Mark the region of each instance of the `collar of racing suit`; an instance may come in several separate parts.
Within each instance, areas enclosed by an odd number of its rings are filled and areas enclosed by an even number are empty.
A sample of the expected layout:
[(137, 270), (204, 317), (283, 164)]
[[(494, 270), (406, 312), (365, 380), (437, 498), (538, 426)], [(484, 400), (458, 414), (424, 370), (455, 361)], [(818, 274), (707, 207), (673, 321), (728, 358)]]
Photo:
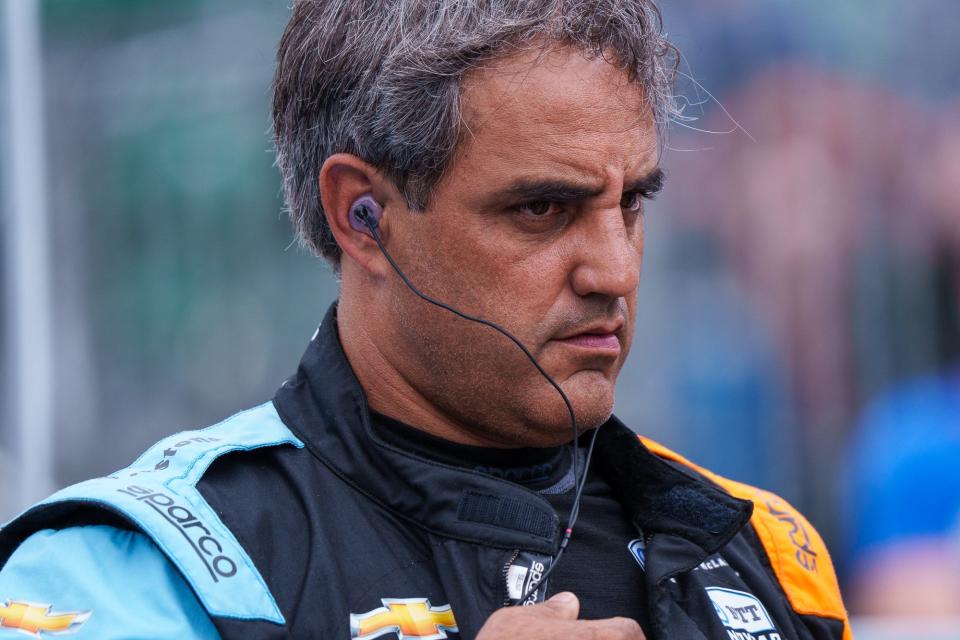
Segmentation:
[[(553, 555), (559, 546), (563, 525), (548, 502), (535, 492), (520, 485), (480, 472), (426, 458), (380, 439), (372, 428), (367, 399), (344, 353), (338, 337), (335, 303), (327, 314), (302, 359), (295, 376), (283, 384), (273, 401), (279, 413), (310, 451), (343, 480), (365, 496), (409, 522), (443, 536), (506, 549), (517, 548)], [(609, 481), (636, 526), (645, 533), (667, 533), (697, 545), (704, 555), (721, 549), (750, 519), (753, 503), (732, 497), (708, 481), (651, 453), (631, 430), (613, 416), (600, 427), (592, 467)]]

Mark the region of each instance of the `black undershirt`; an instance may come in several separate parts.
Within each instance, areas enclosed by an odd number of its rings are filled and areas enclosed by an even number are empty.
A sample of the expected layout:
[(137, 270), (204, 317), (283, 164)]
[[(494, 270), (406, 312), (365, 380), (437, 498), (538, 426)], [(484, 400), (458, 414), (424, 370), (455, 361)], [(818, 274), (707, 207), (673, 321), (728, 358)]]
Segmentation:
[[(577, 594), (581, 604), (580, 619), (600, 619), (618, 616), (632, 618), (647, 629), (647, 609), (642, 570), (628, 549), (628, 543), (639, 536), (603, 476), (590, 469), (581, 499), (580, 513), (570, 542), (559, 564), (548, 579), (548, 596), (564, 590)], [(458, 444), (439, 438), (383, 415), (374, 413), (371, 421), (375, 433), (388, 443), (421, 456), (452, 465), (477, 470), (515, 482), (540, 493), (553, 506), (562, 523), (567, 523), (574, 498), (570, 469), (572, 460), (571, 447), (505, 449), (485, 448)]]

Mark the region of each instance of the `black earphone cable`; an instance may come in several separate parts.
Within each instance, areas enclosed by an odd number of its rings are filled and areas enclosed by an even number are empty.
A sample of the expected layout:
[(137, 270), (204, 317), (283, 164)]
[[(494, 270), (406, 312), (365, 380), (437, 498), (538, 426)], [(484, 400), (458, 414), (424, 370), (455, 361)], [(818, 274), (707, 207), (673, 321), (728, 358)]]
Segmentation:
[(387, 250), (378, 229), (379, 221), (371, 215), (366, 205), (358, 205), (354, 211), (357, 218), (366, 225), (381, 252), (405, 285), (418, 297), (463, 319), (492, 328), (512, 341), (524, 354), (537, 370), (561, 396), (568, 411), (572, 428), (573, 442), (573, 453), (572, 468), (575, 485), (575, 493), (570, 515), (559, 548), (550, 565), (538, 580), (529, 584), (519, 601), (522, 602), (542, 584), (558, 564), (572, 536), (573, 529), (579, 514), (581, 498), (599, 427), (594, 429), (585, 458), (583, 472), (578, 474), (579, 450), (578, 445), (579, 431), (572, 403), (556, 381), (548, 374), (522, 342), (508, 331), (495, 323), (463, 312), (420, 291), (407, 277)]

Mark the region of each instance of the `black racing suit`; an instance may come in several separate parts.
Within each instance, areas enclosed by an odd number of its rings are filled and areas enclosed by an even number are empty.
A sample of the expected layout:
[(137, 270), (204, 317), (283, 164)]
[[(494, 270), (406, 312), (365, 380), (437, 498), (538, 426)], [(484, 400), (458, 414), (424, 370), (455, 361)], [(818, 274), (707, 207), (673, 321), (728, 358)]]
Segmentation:
[[(473, 638), (491, 613), (518, 598), (558, 549), (564, 524), (544, 496), (505, 479), (421, 457), (375, 435), (366, 398), (340, 346), (333, 307), (306, 352), (294, 377), (285, 382), (266, 411), (274, 411), (292, 436), (228, 447), (233, 422), (197, 437), (181, 434), (176, 446), (160, 443), (127, 471), (110, 476), (90, 491), (125, 499), (121, 506), (76, 491), (30, 510), (0, 532), (0, 564), (33, 532), (94, 523), (143, 532), (157, 543), (158, 548), (185, 576), (223, 638)], [(592, 467), (614, 490), (637, 532), (622, 561), (641, 562), (647, 612), (644, 630), (648, 638), (665, 640), (740, 639), (838, 640), (852, 637), (825, 547), (808, 522), (776, 496), (720, 479), (637, 436), (613, 417), (600, 428)], [(260, 576), (279, 615), (259, 615), (232, 608), (225, 590), (248, 566), (255, 582)], [(176, 480), (167, 479), (172, 463), (183, 465)], [(549, 583), (533, 597), (540, 601), (550, 590)], [(188, 449), (201, 464), (184, 462)], [(245, 433), (256, 433), (257, 425), (244, 423)], [(198, 557), (203, 568), (191, 568)]]

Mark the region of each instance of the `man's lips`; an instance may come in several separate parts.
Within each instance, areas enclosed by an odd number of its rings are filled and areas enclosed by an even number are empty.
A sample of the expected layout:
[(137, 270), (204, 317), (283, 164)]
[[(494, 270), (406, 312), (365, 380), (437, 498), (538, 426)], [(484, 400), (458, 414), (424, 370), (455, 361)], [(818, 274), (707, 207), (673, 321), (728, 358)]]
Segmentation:
[(565, 336), (555, 339), (559, 342), (581, 348), (595, 350), (605, 350), (611, 352), (618, 352), (621, 348), (619, 334), (625, 322), (621, 319), (616, 321), (595, 324), (578, 330)]
[(580, 333), (557, 341), (574, 346), (590, 349), (600, 349), (614, 351), (619, 351), (621, 346), (618, 336), (614, 333)]

